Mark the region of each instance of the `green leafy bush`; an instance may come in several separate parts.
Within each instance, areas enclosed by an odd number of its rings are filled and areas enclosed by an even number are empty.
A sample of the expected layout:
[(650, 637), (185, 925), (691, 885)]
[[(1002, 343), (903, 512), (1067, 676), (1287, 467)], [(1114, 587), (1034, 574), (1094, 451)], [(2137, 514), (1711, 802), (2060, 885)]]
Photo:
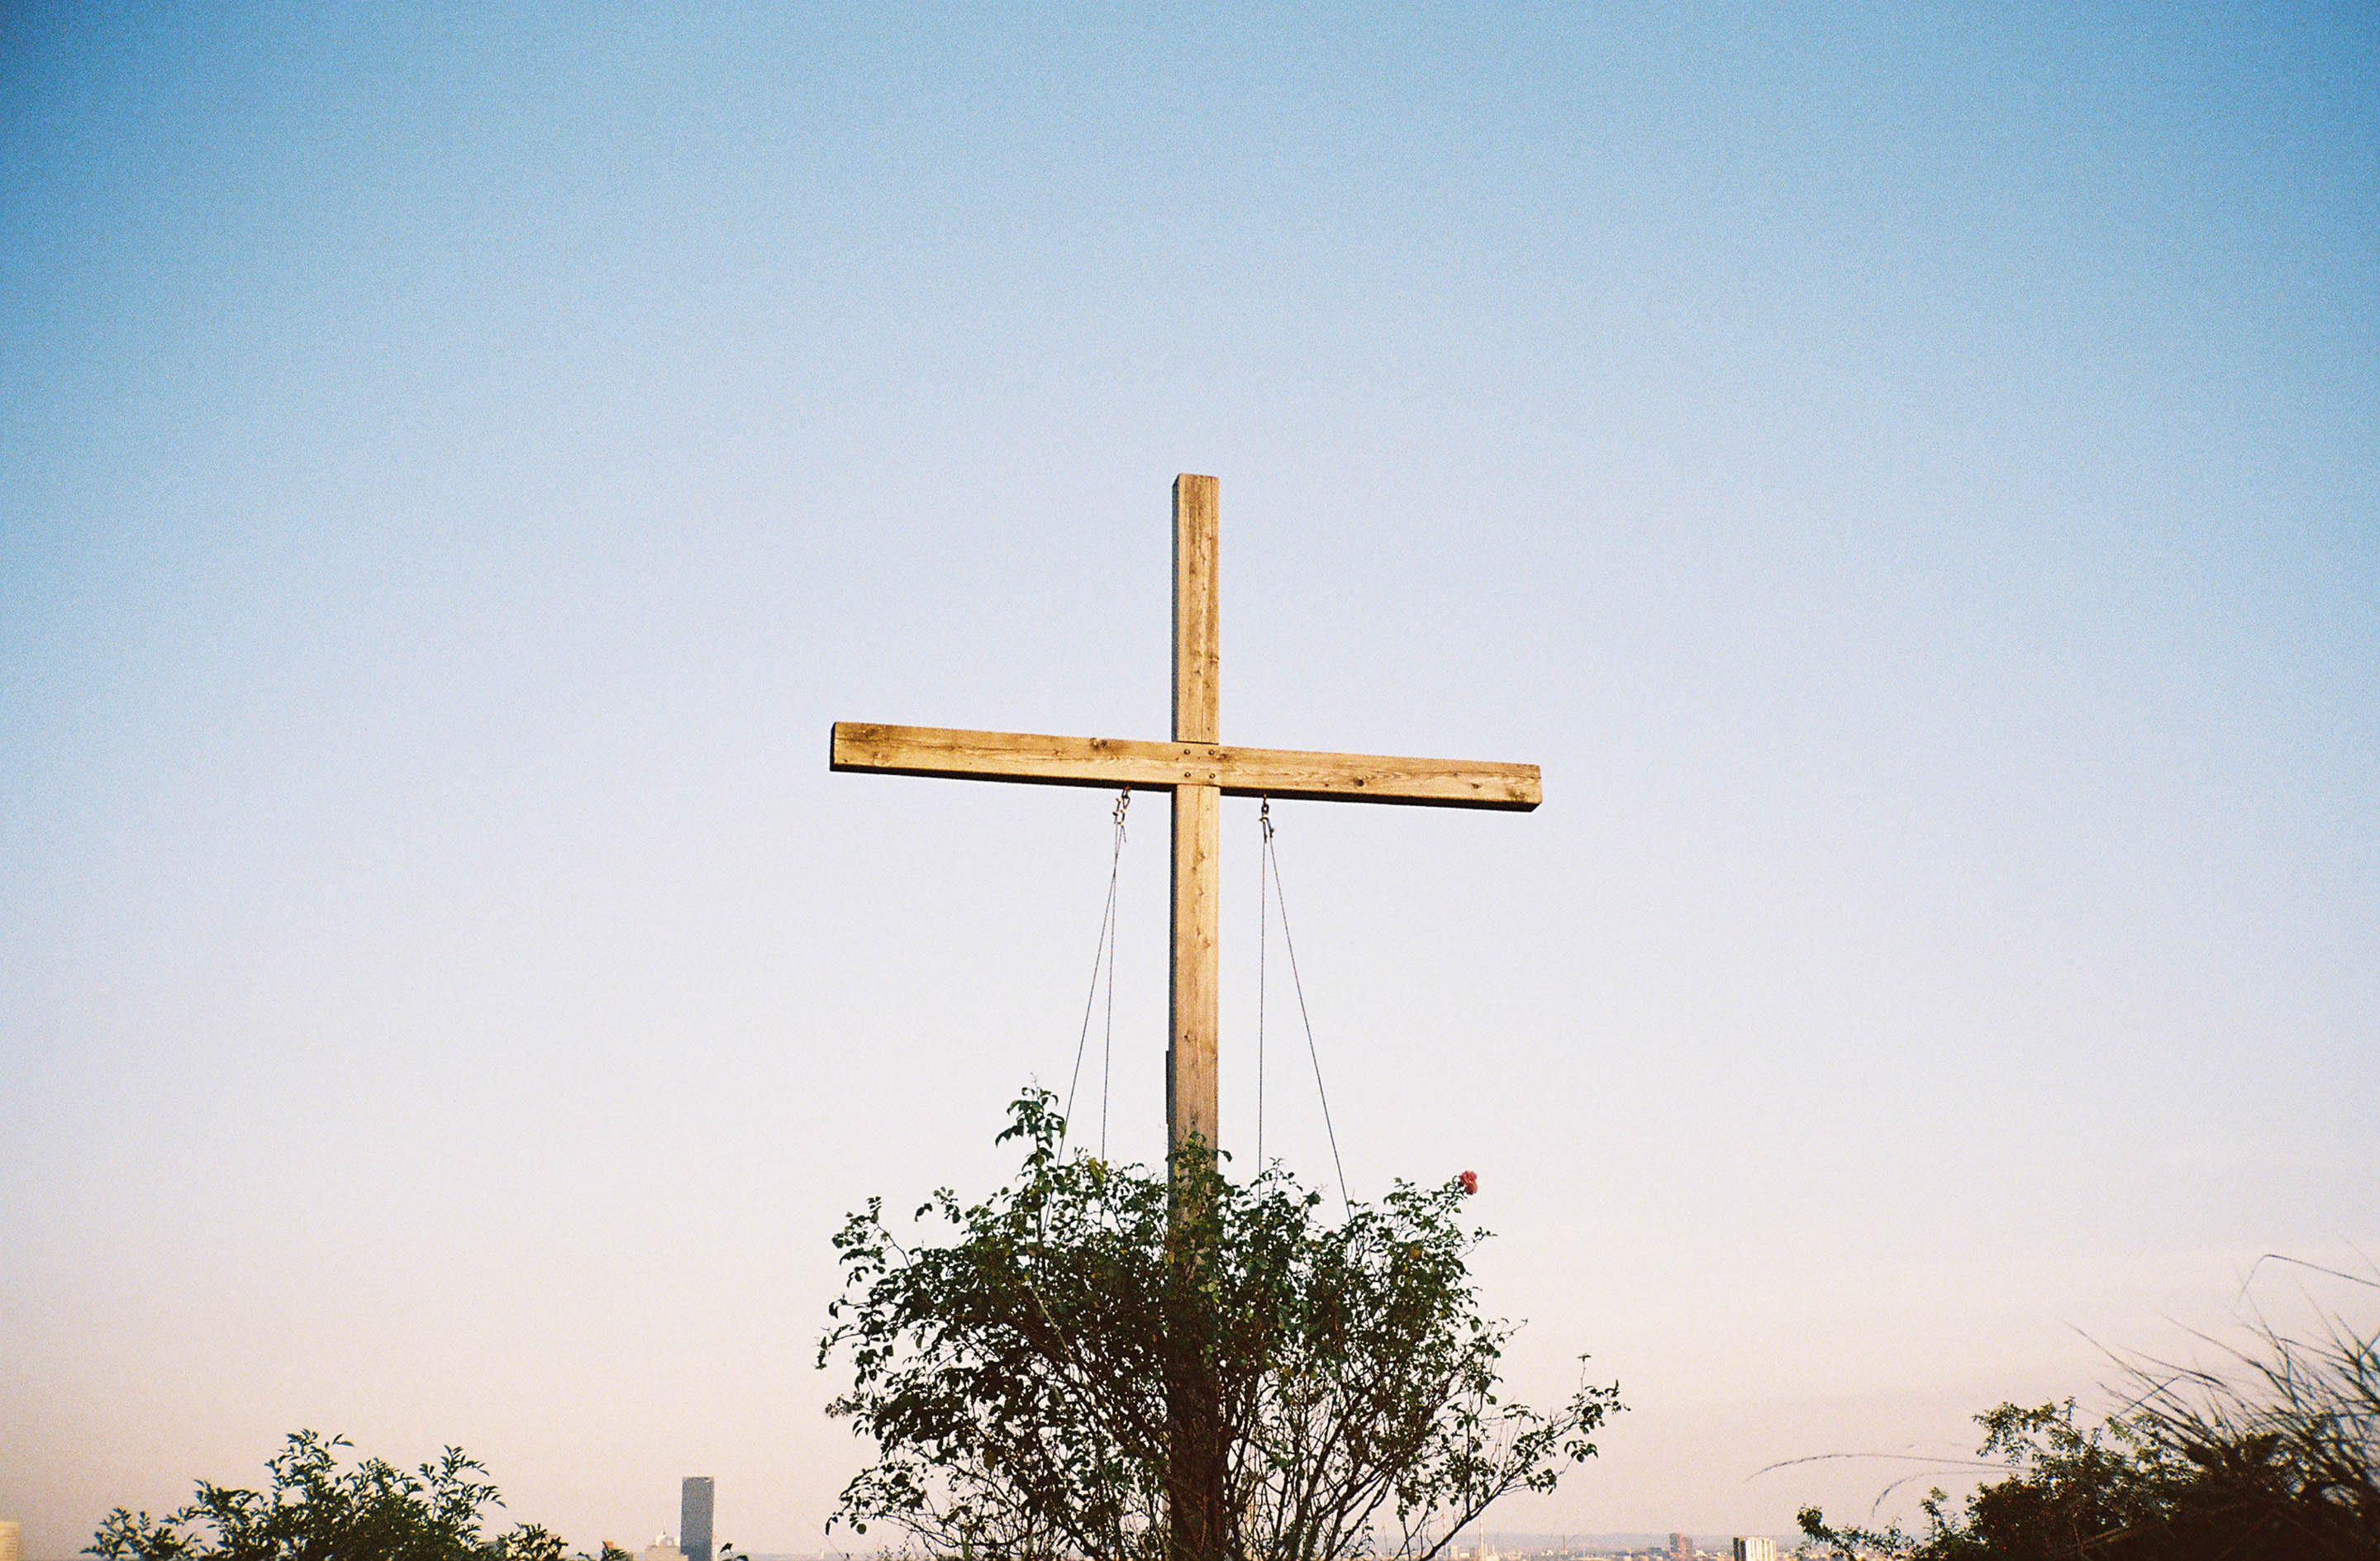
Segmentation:
[(950, 1233), (947, 1242), (903, 1241), (874, 1200), (834, 1238), (846, 1280), (819, 1356), (847, 1355), (854, 1382), (830, 1407), (877, 1444), (876, 1459), (845, 1487), (836, 1518), (858, 1530), (889, 1519), (932, 1553), (1114, 1557), (1162, 1555), (1174, 1422), (1168, 1408), (1184, 1383), (1204, 1383), (1222, 1428), (1223, 1555), (1320, 1561), (1362, 1555), (1433, 1557), (1462, 1525), (1511, 1490), (1550, 1491), (1562, 1467), (1594, 1456), (1590, 1434), (1619, 1404), (1617, 1387), (1586, 1386), (1551, 1415), (1499, 1399), (1496, 1366), (1512, 1327), (1479, 1316), (1465, 1258), (1481, 1237), (1458, 1221), (1463, 1185), (1399, 1186), (1378, 1205), (1355, 1204), (1335, 1224), (1319, 1217), (1320, 1200), (1277, 1168), (1233, 1185), (1206, 1159), (1178, 1163), (1200, 1260), (1184, 1262), (1164, 1175), (1063, 1153), (1063, 1122), (1047, 1092), (1030, 1091), (1014, 1103), (1002, 1141), (1021, 1141), (1025, 1161), (1014, 1182), (970, 1206), (944, 1189), (916, 1212)]
[(2094, 1427), (2076, 1424), (2073, 1401), (2026, 1410), (2007, 1403), (1977, 1419), (1986, 1432), (1981, 1454), (2004, 1462), (2009, 1477), (1980, 1487), (1955, 1512), (1939, 1488), (1923, 1501), (1924, 1532), (1829, 1526), (1815, 1507), (1800, 1513), (1801, 1525), (1818, 1553), (1831, 1556), (1884, 1555), (1916, 1561), (2325, 1561), (2380, 1557), (2380, 1336), (2361, 1334), (2332, 1318), (2314, 1337), (2296, 1338), (2257, 1321), (2253, 1346), (2230, 1351), (2229, 1366), (2219, 1371), (2143, 1361), (2131, 1365), (2127, 1410)]
[(524, 1525), (498, 1537), (482, 1536), (483, 1509), (502, 1503), (482, 1465), (451, 1446), (438, 1460), (409, 1473), (375, 1458), (342, 1470), (334, 1449), (350, 1446), (345, 1438), (301, 1431), (291, 1434), (284, 1450), (267, 1462), (273, 1483), (266, 1493), (199, 1482), (195, 1501), (161, 1519), (115, 1508), (84, 1552), (111, 1561), (564, 1561), (564, 1543), (537, 1525)]

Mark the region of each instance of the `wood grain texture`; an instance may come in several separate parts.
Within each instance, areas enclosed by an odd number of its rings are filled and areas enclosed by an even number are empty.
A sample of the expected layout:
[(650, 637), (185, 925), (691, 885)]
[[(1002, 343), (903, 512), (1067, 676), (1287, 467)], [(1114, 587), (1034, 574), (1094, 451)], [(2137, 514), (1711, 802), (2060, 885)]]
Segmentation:
[(1174, 567), (1173, 736), (1176, 742), (1210, 744), (1220, 741), (1219, 693), (1220, 689), (1219, 487), (1213, 476), (1178, 475), (1173, 488)]
[(1177, 1151), (1195, 1136), (1212, 1148), (1220, 1144), (1218, 1126), (1220, 822), (1220, 790), (1210, 785), (1179, 785), (1172, 793), (1172, 889), (1168, 1107), (1169, 1143)]
[(1542, 802), (1540, 772), (1535, 765), (1245, 748), (1216, 744), (1153, 742), (840, 722), (832, 728), (831, 763), (832, 769), (1116, 789), (1214, 785), (1229, 795), (1530, 811)]

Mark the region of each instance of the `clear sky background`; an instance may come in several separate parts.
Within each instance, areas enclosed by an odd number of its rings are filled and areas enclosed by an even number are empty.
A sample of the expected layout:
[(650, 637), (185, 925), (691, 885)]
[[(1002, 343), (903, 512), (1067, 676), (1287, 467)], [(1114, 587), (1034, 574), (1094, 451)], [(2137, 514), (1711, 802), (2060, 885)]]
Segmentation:
[[(2226, 1319), (2258, 1253), (2359, 1263), (2380, 1227), (2380, 15), (2371, 6), (1162, 7), (11, 6), (0, 44), (0, 1504), (37, 1558), (67, 1555), (113, 1505), (171, 1507), (199, 1476), (250, 1482), (285, 1431), (313, 1426), (403, 1462), (458, 1442), (575, 1545), (674, 1529), (678, 1476), (716, 1476), (723, 1537), (807, 1550), (858, 1458), (812, 1364), (844, 1210), (999, 1178), (1002, 1104), (1071, 1066), (1109, 860), (1106, 795), (828, 773), (834, 718), (1152, 737), (1167, 727), (1168, 484), (1183, 469), (1221, 478), (1225, 736), (1249, 744), (1539, 761), (1548, 801), (1532, 816), (1282, 805), (1281, 848), (1331, 1107), (1356, 1194), (1475, 1168), (1487, 1303), (1529, 1324), (1510, 1364), (1524, 1397), (1560, 1397), (1584, 1349), (1633, 1406), (1558, 1496), (1499, 1509), (1500, 1528), (1781, 1531), (1805, 1499), (1862, 1511), (1897, 1466), (1766, 1464), (1816, 1453), (1971, 1448), (1969, 1415), (2002, 1398), (2092, 1392), (2109, 1345), (2170, 1350)], [(1162, 1148), (1164, 801), (1133, 810), (1109, 1131), (1119, 1154)], [(1255, 805), (1226, 805), (1224, 1135), (1245, 1153), (1254, 1129)], [(1327, 1182), (1318, 1114), (1272, 1010), (1267, 1144)]]

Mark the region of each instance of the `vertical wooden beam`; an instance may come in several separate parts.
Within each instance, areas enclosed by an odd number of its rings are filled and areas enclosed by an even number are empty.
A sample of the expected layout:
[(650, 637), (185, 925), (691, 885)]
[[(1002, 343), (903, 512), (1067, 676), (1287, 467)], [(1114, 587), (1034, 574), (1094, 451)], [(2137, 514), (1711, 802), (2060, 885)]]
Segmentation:
[(1211, 1192), (1192, 1168), (1220, 1168), (1212, 1156), (1218, 1131), (1217, 902), (1220, 787), (1179, 783), (1172, 788), (1172, 1031), (1168, 1059), (1168, 1117), (1172, 1176), (1168, 1251), (1166, 1386), (1169, 1428), (1167, 1486), (1169, 1561), (1226, 1561), (1225, 1447), (1220, 1385), (1213, 1362), (1217, 1322), (1206, 1299), (1205, 1277), (1214, 1260), (1217, 1237)]
[[(1168, 1112), (1170, 1144), (1177, 1151), (1195, 1136), (1212, 1148), (1218, 1144), (1217, 1054), (1219, 1036), (1218, 967), (1220, 788), (1185, 784), (1173, 787), (1172, 937)], [(1218, 483), (1212, 477), (1184, 474), (1174, 483), (1173, 738), (1177, 742), (1219, 742)]]
[(1169, 1063), (1168, 1116), (1171, 1146), (1177, 1152), (1195, 1136), (1212, 1148), (1218, 1144), (1218, 967), (1220, 789), (1210, 785), (1176, 785), (1172, 800), (1172, 1030)]
[[(1169, 1432), (1167, 1482), (1170, 1561), (1225, 1561), (1224, 1437), (1220, 1388), (1213, 1364), (1215, 1319), (1204, 1299), (1203, 1277), (1214, 1256), (1213, 1208), (1203, 1189), (1185, 1177), (1184, 1151), (1196, 1142), (1211, 1153), (1218, 1142), (1217, 1061), (1219, 1020), (1217, 1001), (1220, 785), (1176, 782), (1172, 788), (1172, 881), (1168, 1117), (1174, 1171), (1169, 1247), (1167, 1385)], [(1173, 735), (1177, 744), (1218, 742), (1217, 482), (1210, 477), (1185, 474), (1176, 478), (1173, 493), (1174, 538)]]
[(1217, 581), (1217, 551), (1219, 523), (1218, 483), (1214, 477), (1184, 474), (1176, 478), (1173, 492), (1174, 545), (1173, 566), (1174, 594), (1173, 741), (1178, 742), (1219, 743), (1219, 638), (1220, 596)]

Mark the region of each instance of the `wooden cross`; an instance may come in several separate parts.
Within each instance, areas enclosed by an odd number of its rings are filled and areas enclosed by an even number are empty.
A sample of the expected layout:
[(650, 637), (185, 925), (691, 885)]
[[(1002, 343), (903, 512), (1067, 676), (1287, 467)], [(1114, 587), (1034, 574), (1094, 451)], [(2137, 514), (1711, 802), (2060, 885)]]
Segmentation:
[[(1527, 810), (1541, 801), (1537, 767), (1228, 747), (1219, 741), (1218, 486), (1215, 478), (1184, 474), (1174, 484), (1172, 742), (1158, 743), (836, 722), (832, 732), (832, 769), (1121, 789), (1169, 790), (1172, 797), (1172, 936), (1168, 1111), (1170, 1150), (1177, 1166), (1193, 1144), (1219, 1148), (1217, 1103), (1219, 837), (1220, 798), (1233, 795)], [(1195, 1336), (1213, 1329), (1212, 1319), (1180, 1319), (1194, 1337), (1169, 1351), (1168, 1554), (1178, 1561), (1221, 1561), (1227, 1530), (1222, 1411), (1217, 1381)], [(1172, 1210), (1178, 1236), (1195, 1225), (1177, 1175)], [(1169, 1262), (1199, 1262), (1200, 1238), (1169, 1244)]]
[(1173, 483), (1173, 741), (1163, 743), (836, 722), (832, 731), (832, 769), (1172, 793), (1172, 933), (1168, 1116), (1170, 1145), (1176, 1155), (1194, 1140), (1219, 1146), (1217, 1105), (1219, 835), (1220, 799), (1223, 794), (1528, 811), (1542, 800), (1537, 766), (1228, 747), (1219, 740), (1218, 483), (1213, 477), (1184, 474)]

